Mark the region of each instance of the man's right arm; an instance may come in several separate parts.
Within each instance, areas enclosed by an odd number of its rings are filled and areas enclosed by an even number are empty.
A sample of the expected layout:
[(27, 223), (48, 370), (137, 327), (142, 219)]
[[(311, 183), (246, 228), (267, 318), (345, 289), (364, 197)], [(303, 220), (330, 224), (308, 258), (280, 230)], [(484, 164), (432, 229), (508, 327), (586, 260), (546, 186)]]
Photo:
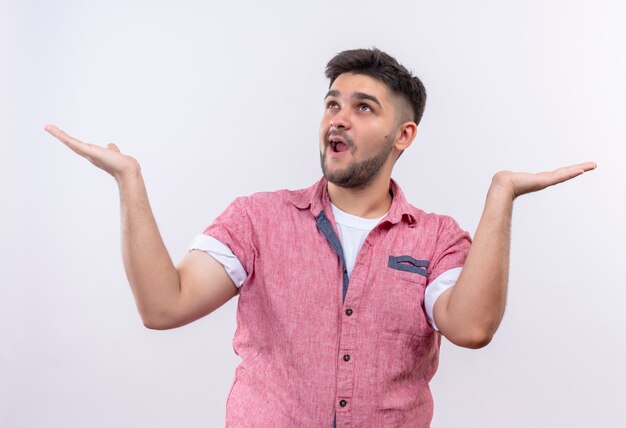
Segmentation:
[(140, 315), (145, 326), (154, 329), (169, 329), (187, 324), (211, 312), (236, 295), (237, 289), (221, 264), (203, 251), (190, 251), (176, 268), (165, 247), (152, 212), (138, 162), (131, 157), (122, 154), (115, 145), (109, 144), (106, 148), (84, 143), (68, 135), (54, 126), (47, 126), (46, 130), (74, 151), (111, 175), (116, 179), (120, 190), (121, 212), (122, 253), (125, 269)]

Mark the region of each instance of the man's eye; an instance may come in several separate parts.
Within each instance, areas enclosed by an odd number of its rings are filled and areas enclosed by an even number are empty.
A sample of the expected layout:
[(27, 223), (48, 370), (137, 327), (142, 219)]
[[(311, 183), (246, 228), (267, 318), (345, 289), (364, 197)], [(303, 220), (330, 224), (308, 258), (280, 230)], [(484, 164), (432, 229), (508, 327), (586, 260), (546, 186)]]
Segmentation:
[(372, 109), (369, 105), (365, 104), (360, 104), (358, 107), (359, 110), (365, 112), (371, 112), (372, 110)]
[(329, 109), (335, 109), (339, 108), (339, 106), (337, 102), (331, 101), (329, 102), (328, 102), (326, 106), (328, 110)]

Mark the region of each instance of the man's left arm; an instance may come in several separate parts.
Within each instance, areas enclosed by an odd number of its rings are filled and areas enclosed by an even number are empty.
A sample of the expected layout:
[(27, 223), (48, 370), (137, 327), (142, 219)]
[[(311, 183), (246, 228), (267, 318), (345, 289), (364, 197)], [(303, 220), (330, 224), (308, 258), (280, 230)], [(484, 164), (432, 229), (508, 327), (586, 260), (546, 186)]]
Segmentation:
[(490, 186), (481, 218), (461, 274), (456, 284), (441, 295), (437, 300), (434, 307), (434, 317), (440, 332), (450, 341), (460, 346), (471, 348), (479, 348), (488, 344), (494, 336), (503, 316), (506, 300), (509, 266), (510, 232), (513, 201), (519, 196), (544, 189), (548, 187), (571, 179), (597, 167), (593, 161), (536, 174), (501, 171), (495, 175)]

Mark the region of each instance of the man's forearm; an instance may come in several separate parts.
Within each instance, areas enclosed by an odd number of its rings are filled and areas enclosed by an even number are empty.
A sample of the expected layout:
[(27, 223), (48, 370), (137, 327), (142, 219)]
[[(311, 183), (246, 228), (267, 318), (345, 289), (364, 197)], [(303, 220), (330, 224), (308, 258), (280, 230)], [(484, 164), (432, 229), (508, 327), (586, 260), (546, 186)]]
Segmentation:
[(161, 237), (151, 209), (142, 174), (138, 171), (118, 180), (120, 193), (121, 213), (121, 241), (123, 258), (126, 274), (135, 298), (136, 304), (144, 324), (148, 327), (156, 326), (158, 322), (164, 315), (167, 308), (172, 306), (180, 294), (179, 277)]
[(513, 197), (509, 190), (499, 184), (497, 175), (493, 180), (487, 196), (482, 216), (461, 275), (455, 286), (450, 291), (445, 307), (446, 318), (441, 330), (450, 340), (463, 346), (474, 347), (484, 346), (490, 341), (498, 327), (503, 316), (506, 300), (509, 266), (511, 215), (512, 217)]

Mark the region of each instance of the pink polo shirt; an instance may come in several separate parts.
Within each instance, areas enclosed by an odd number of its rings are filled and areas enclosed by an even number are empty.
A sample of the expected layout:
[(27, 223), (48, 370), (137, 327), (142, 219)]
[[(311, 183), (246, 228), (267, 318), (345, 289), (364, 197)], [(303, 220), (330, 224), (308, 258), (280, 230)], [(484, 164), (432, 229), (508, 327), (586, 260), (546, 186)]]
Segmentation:
[(339, 427), (429, 427), (434, 406), (428, 384), (437, 369), (440, 337), (428, 322), (423, 305), (425, 287), (442, 273), (462, 266), (470, 246), (470, 237), (450, 217), (426, 213), (408, 204), (396, 182), (390, 182), (393, 201), (387, 216), (370, 233), (361, 247), (349, 280), (327, 190), (327, 181), (323, 179), (308, 189), (257, 194), (236, 199), (204, 232), (228, 246), (249, 274), (240, 290), (233, 348), (241, 358), (227, 403), (226, 425), (233, 427), (332, 427), (334, 422)]

